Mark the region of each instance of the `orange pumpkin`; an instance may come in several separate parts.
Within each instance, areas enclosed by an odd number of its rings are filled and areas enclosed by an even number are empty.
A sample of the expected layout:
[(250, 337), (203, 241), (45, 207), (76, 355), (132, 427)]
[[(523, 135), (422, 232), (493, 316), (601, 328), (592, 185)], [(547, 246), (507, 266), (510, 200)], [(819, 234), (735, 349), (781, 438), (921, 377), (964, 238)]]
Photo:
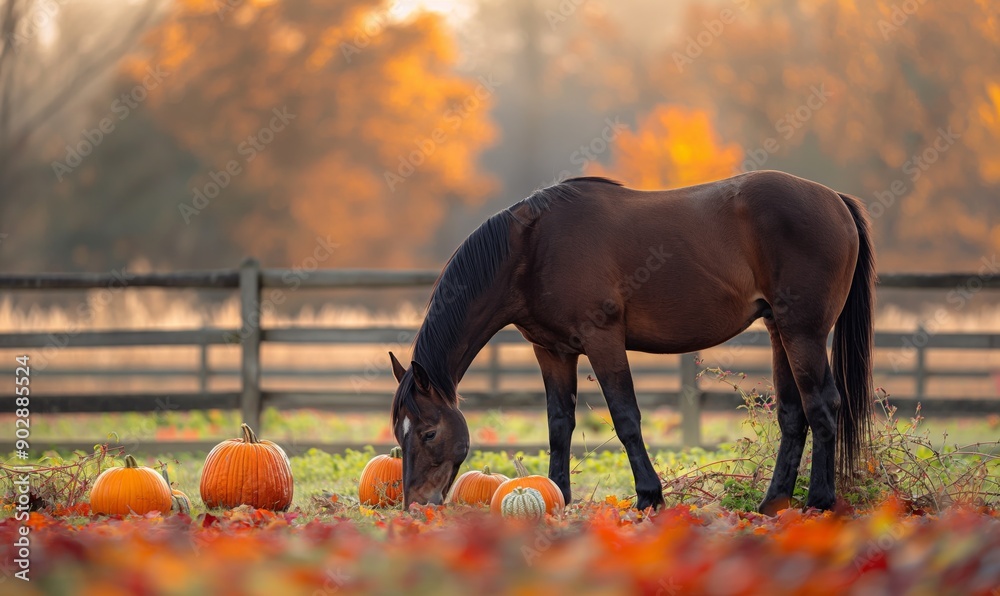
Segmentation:
[(171, 489), (171, 497), (172, 499), (171, 512), (182, 513), (190, 515), (191, 511), (191, 502), (189, 497), (183, 492), (177, 489), (173, 489), (169, 479), (165, 464), (161, 472), (163, 478)]
[(538, 490), (544, 500), (547, 514), (552, 514), (562, 510), (565, 506), (565, 500), (559, 487), (548, 477), (528, 474), (520, 458), (513, 460), (519, 476), (504, 482), (495, 490), (490, 502), (490, 511), (496, 514), (501, 514), (503, 499), (517, 488), (532, 488)]
[(450, 491), (446, 502), (450, 503), (476, 505), (490, 505), (491, 499), (495, 491), (509, 478), (501, 474), (492, 473), (488, 466), (484, 466), (482, 472), (474, 470), (466, 472), (457, 478)]
[(293, 496), (293, 479), (289, 461), (281, 447), (267, 440), (259, 440), (248, 424), (241, 424), (243, 437), (226, 440), (214, 447), (206, 458), (200, 485), (200, 494), (207, 508), (219, 507), (232, 508), (242, 505), (248, 505), (255, 508), (284, 511), (290, 506)]
[(132, 513), (143, 515), (153, 511), (165, 513), (170, 511), (172, 501), (169, 487), (162, 477), (151, 468), (139, 466), (132, 455), (126, 455), (124, 467), (110, 468), (101, 473), (95, 481), (90, 494), (90, 503), (91, 511), (96, 514), (125, 515)]
[(403, 476), (401, 447), (392, 447), (388, 455), (377, 455), (368, 462), (362, 472), (359, 483), (359, 501), (364, 505), (371, 507), (382, 507), (398, 505), (402, 500), (402, 482)]

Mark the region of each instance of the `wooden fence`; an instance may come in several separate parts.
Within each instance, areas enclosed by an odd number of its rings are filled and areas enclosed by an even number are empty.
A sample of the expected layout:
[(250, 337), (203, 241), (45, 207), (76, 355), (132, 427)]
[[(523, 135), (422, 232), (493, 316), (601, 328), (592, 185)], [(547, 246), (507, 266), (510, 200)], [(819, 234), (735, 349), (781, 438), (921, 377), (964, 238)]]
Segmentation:
[[(198, 375), (201, 390), (192, 392), (152, 393), (32, 395), (32, 413), (155, 411), (168, 401), (171, 410), (239, 409), (244, 420), (259, 430), (262, 408), (315, 408), (342, 411), (388, 411), (391, 395), (384, 391), (261, 391), (260, 351), (262, 342), (345, 345), (408, 343), (415, 329), (386, 327), (360, 328), (261, 328), (261, 292), (266, 288), (366, 289), (432, 286), (438, 271), (316, 270), (304, 277), (283, 269), (261, 269), (257, 261), (249, 258), (236, 270), (136, 274), (123, 280), (113, 274), (70, 274), (0, 275), (0, 291), (121, 288), (238, 289), (241, 297), (241, 329), (225, 329), (81, 331), (67, 339), (71, 347), (172, 346), (201, 346), (203, 356), (198, 370), (119, 371), (124, 375)], [(931, 376), (974, 377), (992, 374), (989, 369), (933, 370), (926, 366), (926, 349), (968, 349), (989, 350), (1000, 348), (1000, 333), (923, 333), (918, 329), (916, 333), (876, 333), (876, 348), (899, 349), (910, 343), (918, 354), (913, 369), (876, 369), (877, 374), (914, 376), (916, 395), (892, 400), (905, 409), (921, 403), (924, 416), (977, 415), (1000, 412), (1000, 400), (925, 396), (927, 380)], [(640, 392), (637, 397), (641, 406), (671, 406), (681, 410), (683, 445), (701, 445), (701, 412), (733, 410), (741, 402), (737, 393), (704, 391), (698, 386), (696, 354), (683, 354), (677, 367), (633, 367), (637, 377), (644, 374), (677, 375), (682, 390), (675, 392)], [(544, 397), (539, 393), (500, 391), (500, 380), (504, 375), (534, 373), (535, 368), (502, 366), (498, 354), (502, 345), (525, 342), (516, 330), (504, 329), (489, 343), (487, 366), (470, 369), (469, 375), (487, 375), (487, 391), (463, 392), (465, 409), (544, 408)], [(880, 287), (906, 289), (1000, 288), (1000, 276), (955, 273), (951, 274), (889, 274), (881, 276)], [(52, 350), (52, 332), (0, 333), (0, 349)], [(238, 370), (212, 371), (207, 365), (208, 346), (240, 344), (241, 362)], [(208, 377), (220, 374), (239, 374), (241, 390), (229, 392), (208, 391)], [(726, 343), (731, 346), (768, 346), (767, 334), (750, 330)], [(272, 372), (319, 377), (358, 375), (365, 371), (321, 369)], [(15, 404), (11, 394), (0, 397), (0, 411), (12, 412)], [(770, 369), (741, 369), (751, 375), (768, 375)], [(89, 371), (69, 369), (52, 374), (89, 374)]]

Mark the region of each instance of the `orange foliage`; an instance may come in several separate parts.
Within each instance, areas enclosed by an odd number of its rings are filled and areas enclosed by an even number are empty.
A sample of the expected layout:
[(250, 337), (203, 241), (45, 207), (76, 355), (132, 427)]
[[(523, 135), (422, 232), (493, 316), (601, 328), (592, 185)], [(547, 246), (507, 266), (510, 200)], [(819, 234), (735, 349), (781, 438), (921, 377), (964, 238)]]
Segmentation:
[[(906, 3), (890, 0), (872, 2), (763, 0), (759, 2), (731, 4), (734, 17), (711, 44), (691, 52), (680, 42), (661, 57), (655, 87), (690, 105), (711, 105), (718, 111), (721, 129), (755, 147), (769, 136), (780, 142), (780, 152), (763, 167), (823, 173), (823, 182), (860, 196), (873, 213), (882, 270), (953, 269), (980, 265), (978, 254), (993, 254), (1000, 246), (1000, 225), (996, 224), (995, 195), (1000, 179), (1000, 90), (1000, 61), (982, 59), (1000, 53), (1000, 22), (993, 4), (982, 0)], [(721, 14), (719, 6), (694, 5), (683, 29), (694, 35)], [(822, 103), (809, 98), (816, 87), (829, 94)], [(699, 54), (685, 62), (688, 53)]]
[[(540, 524), (516, 522), (465, 507), (413, 506), (409, 511), (375, 512), (360, 521), (341, 514), (322, 518), (241, 507), (218, 515), (114, 518), (84, 521), (31, 513), (31, 582), (8, 581), (12, 594), (73, 593), (113, 594), (118, 593), (379, 593), (420, 591), (421, 585), (449, 593), (577, 593), (718, 594), (960, 593), (990, 594), (1000, 581), (1000, 569), (991, 563), (1000, 544), (996, 512), (956, 508), (924, 517), (905, 515), (892, 501), (866, 515), (845, 516), (788, 509), (773, 518), (708, 507), (678, 506), (647, 516), (610, 499), (571, 505), (563, 516), (549, 516)], [(0, 555), (10, 562), (16, 558), (14, 545), (21, 522), (9, 518), (0, 522)]]
[(659, 189), (692, 185), (730, 176), (735, 173), (743, 154), (742, 149), (736, 144), (723, 142), (715, 131), (709, 113), (699, 110), (691, 110), (676, 106), (657, 106), (640, 124), (637, 131), (624, 131), (619, 134), (613, 149), (614, 161), (606, 169), (599, 165), (592, 167), (590, 173), (610, 176), (627, 182), (629, 186), (642, 189)]
[[(188, 216), (189, 225), (210, 226), (212, 221), (225, 222), (224, 227), (247, 252), (273, 261), (300, 262), (315, 251), (319, 236), (339, 245), (322, 267), (365, 264), (412, 265), (427, 258), (413, 247), (427, 247), (451, 206), (483, 200), (494, 184), (477, 166), (478, 153), (496, 137), (488, 116), (494, 88), (488, 80), (468, 80), (451, 72), (456, 58), (450, 35), (437, 15), (421, 13), (400, 21), (381, 0), (357, 0), (320, 4), (300, 0), (236, 2), (186, 0), (149, 36), (144, 51), (130, 61), (127, 69), (140, 79), (148, 66), (168, 71), (168, 92), (149, 96), (148, 104), (154, 118), (203, 164), (204, 175), (191, 181), (186, 204), (193, 205), (194, 192), (234, 160), (241, 170), (204, 210), (213, 214)], [(294, 117), (264, 133), (279, 111)]]

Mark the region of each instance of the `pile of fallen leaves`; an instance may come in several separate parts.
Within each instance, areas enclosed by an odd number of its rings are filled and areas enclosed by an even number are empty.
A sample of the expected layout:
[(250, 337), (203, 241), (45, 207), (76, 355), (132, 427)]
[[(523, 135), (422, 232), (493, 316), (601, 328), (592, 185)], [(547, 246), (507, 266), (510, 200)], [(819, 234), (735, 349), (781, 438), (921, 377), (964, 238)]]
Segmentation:
[(3, 594), (281, 594), (392, 593), (479, 594), (504, 592), (548, 594), (638, 593), (663, 595), (697, 593), (725, 594), (944, 593), (993, 594), (1000, 585), (1000, 515), (992, 510), (953, 508), (936, 515), (914, 515), (894, 500), (871, 512), (846, 516), (789, 509), (772, 518), (711, 507), (677, 506), (649, 516), (628, 507), (630, 503), (610, 497), (604, 502), (576, 504), (540, 523), (516, 523), (473, 509), (414, 506), (409, 512), (348, 509), (310, 516), (241, 507), (222, 514), (91, 518), (80, 508), (57, 515), (33, 512), (26, 524), (30, 529), (30, 583), (13, 579), (14, 542), (22, 523), (9, 518), (0, 523), (0, 559), (5, 564)]

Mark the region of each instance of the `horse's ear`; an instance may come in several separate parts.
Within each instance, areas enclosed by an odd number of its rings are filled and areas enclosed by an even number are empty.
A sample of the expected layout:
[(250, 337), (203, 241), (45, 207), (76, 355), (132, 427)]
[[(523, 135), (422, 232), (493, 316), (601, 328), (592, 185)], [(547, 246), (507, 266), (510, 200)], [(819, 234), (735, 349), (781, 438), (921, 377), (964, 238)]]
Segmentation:
[(431, 391), (431, 385), (429, 377), (423, 367), (417, 361), (412, 361), (411, 366), (413, 370), (414, 379), (417, 387), (422, 393), (429, 394)]
[(391, 361), (392, 371), (395, 378), (400, 383), (405, 372), (405, 370), (401, 364), (390, 350), (389, 355)]

